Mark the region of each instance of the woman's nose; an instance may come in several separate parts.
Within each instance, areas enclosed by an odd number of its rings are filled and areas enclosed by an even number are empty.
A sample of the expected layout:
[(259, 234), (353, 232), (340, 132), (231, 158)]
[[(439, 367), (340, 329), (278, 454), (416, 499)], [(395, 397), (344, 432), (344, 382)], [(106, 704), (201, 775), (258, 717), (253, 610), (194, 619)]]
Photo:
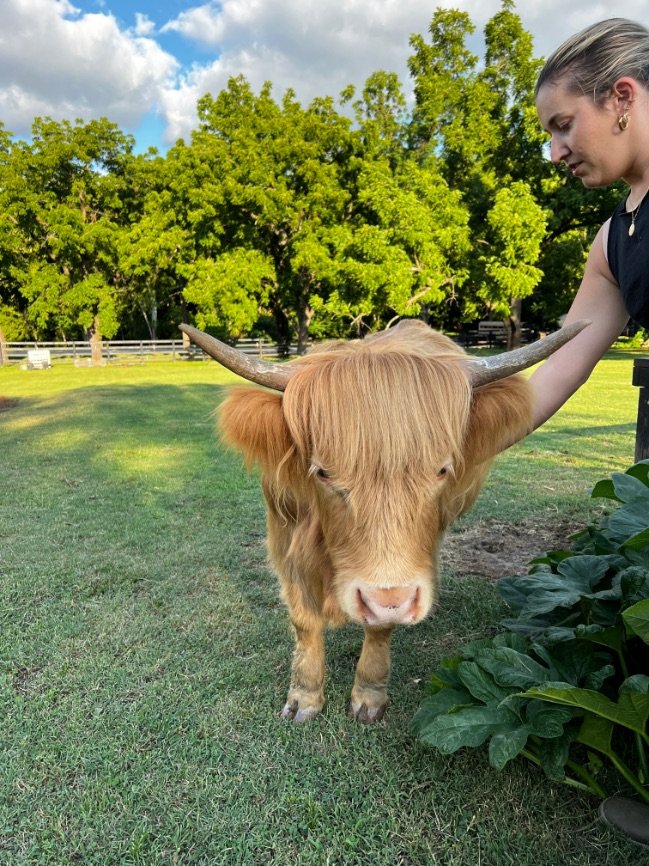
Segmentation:
[(570, 150), (565, 143), (559, 140), (553, 135), (550, 142), (550, 158), (553, 163), (557, 164), (565, 160), (570, 151)]

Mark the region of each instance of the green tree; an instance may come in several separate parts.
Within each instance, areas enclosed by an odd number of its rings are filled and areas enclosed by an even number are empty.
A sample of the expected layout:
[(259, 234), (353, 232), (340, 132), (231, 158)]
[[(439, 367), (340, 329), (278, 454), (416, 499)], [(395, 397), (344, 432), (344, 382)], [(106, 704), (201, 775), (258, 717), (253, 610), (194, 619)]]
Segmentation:
[[(542, 277), (537, 267), (541, 249), (537, 240), (523, 248), (520, 240), (506, 239), (510, 229), (517, 235), (519, 220), (530, 218), (529, 233), (535, 240), (544, 223), (542, 189), (550, 170), (543, 152), (543, 138), (536, 117), (533, 93), (539, 62), (533, 58), (531, 37), (523, 28), (510, 0), (503, 0), (502, 8), (485, 26), (485, 56), (483, 68), (464, 43), (475, 29), (465, 12), (437, 9), (430, 26), (430, 45), (419, 36), (410, 40), (415, 52), (409, 64), (415, 80), (416, 107), (413, 116), (413, 142), (425, 159), (430, 159), (431, 150), (442, 160), (444, 174), (450, 186), (461, 191), (470, 213), (472, 252), (467, 258), (468, 275), (460, 301), (462, 313), (468, 319), (485, 313), (502, 318), (512, 326), (512, 342), (519, 340), (521, 300)], [(506, 214), (501, 202), (511, 201), (515, 210)], [(511, 257), (519, 253), (525, 256), (516, 268)], [(510, 195), (514, 189), (522, 196), (520, 202)], [(515, 280), (520, 279), (520, 293), (515, 292)], [(505, 310), (504, 297), (509, 297), (510, 310)], [(500, 228), (495, 219), (505, 220)], [(498, 257), (506, 257), (498, 267)]]
[(489, 231), (489, 252), (481, 257), (485, 280), (477, 294), (487, 303), (495, 316), (511, 322), (514, 317), (513, 311), (522, 300), (532, 295), (542, 276), (542, 271), (536, 266), (546, 228), (546, 213), (537, 203), (527, 183), (515, 180), (509, 187), (504, 187), (496, 193), (494, 203), (487, 216)]
[(133, 141), (107, 120), (71, 123), (38, 118), (34, 123), (32, 141), (14, 143), (3, 169), (5, 182), (0, 193), (0, 201), (5, 217), (4, 247), (11, 259), (8, 281), (24, 300), (26, 321), (29, 331), (37, 335), (73, 336), (79, 329), (91, 336), (112, 336), (118, 331), (121, 300), (116, 278), (116, 244), (122, 210), (125, 168), (132, 157)]
[(18, 225), (18, 216), (7, 208), (8, 191), (13, 181), (12, 148), (12, 136), (0, 123), (0, 342), (23, 339), (28, 333), (24, 313), (26, 305), (13, 274), (13, 270), (20, 259), (22, 240)]
[(450, 190), (444, 179), (429, 166), (422, 168), (412, 158), (393, 170), (387, 159), (378, 160), (368, 159), (362, 162), (357, 182), (354, 218), (339, 230), (335, 236), (337, 270), (334, 287), (326, 301), (316, 302), (334, 319), (352, 320), (360, 334), (364, 327), (378, 327), (396, 316), (422, 316), (440, 322), (444, 320), (449, 300), (467, 275), (461, 262), (469, 251), (468, 216), (459, 194)]
[[(124, 294), (124, 306), (131, 316), (130, 329), (137, 331), (140, 318), (144, 321), (150, 339), (156, 340), (160, 333), (160, 325), (167, 336), (177, 336), (177, 325), (183, 305), (182, 290), (185, 283), (183, 268), (192, 257), (192, 238), (177, 190), (188, 182), (178, 160), (171, 156), (164, 158), (152, 154), (147, 157), (137, 156), (131, 165), (131, 178), (138, 191), (129, 208), (129, 218), (119, 235), (118, 246), (119, 282)], [(122, 316), (122, 331), (127, 325), (127, 318)]]
[[(333, 267), (329, 242), (332, 229), (346, 221), (349, 199), (342, 179), (352, 144), (348, 120), (336, 112), (330, 99), (318, 99), (304, 109), (289, 90), (280, 105), (273, 100), (269, 83), (256, 96), (244, 78), (236, 78), (215, 98), (207, 94), (199, 103), (200, 129), (194, 134), (191, 146), (207, 152), (218, 192), (214, 204), (220, 235), (211, 256), (215, 259), (210, 272), (228, 280), (233, 293), (241, 291), (241, 282), (231, 264), (246, 262), (247, 279), (256, 273), (261, 282), (258, 288), (260, 302), (267, 304), (278, 323), (279, 336), (286, 341), (296, 332), (300, 351), (306, 346), (314, 310), (311, 298), (328, 294)], [(185, 297), (199, 297), (191, 288)], [(220, 264), (217, 258), (227, 253), (228, 258)], [(266, 266), (272, 264), (272, 276)]]
[[(379, 70), (369, 76), (362, 91), (361, 97), (352, 102), (357, 126), (362, 144), (363, 158), (386, 159), (392, 168), (401, 163), (406, 155), (407, 116), (407, 104), (400, 81), (396, 73)], [(356, 89), (350, 84), (341, 95), (341, 101), (343, 105), (353, 100)]]
[(215, 258), (201, 258), (186, 267), (187, 283), (184, 292), (186, 300), (198, 307), (197, 323), (200, 328), (214, 328), (225, 333), (230, 337), (236, 339), (251, 331), (259, 316), (259, 311), (267, 304), (270, 290), (274, 285), (275, 273), (272, 261), (258, 250), (246, 250), (239, 247), (223, 253)]

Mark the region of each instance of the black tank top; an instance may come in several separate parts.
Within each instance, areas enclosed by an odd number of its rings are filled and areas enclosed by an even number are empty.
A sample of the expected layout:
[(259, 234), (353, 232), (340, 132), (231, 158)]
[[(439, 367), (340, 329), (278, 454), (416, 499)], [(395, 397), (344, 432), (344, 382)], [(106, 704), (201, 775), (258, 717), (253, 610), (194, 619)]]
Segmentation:
[(626, 212), (623, 200), (611, 216), (607, 247), (607, 254), (609, 267), (620, 288), (626, 308), (631, 318), (642, 327), (649, 328), (649, 194), (641, 203), (635, 221), (634, 234), (629, 238), (629, 229), (632, 219), (631, 214)]

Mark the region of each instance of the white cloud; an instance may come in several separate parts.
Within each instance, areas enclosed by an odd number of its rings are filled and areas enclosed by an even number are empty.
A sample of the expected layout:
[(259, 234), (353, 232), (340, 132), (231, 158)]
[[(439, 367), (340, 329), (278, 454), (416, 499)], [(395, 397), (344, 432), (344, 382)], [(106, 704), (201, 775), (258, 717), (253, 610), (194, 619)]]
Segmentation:
[[(162, 27), (162, 32), (174, 32), (214, 52), (214, 60), (192, 66), (171, 88), (165, 88), (161, 98), (161, 107), (168, 121), (167, 138), (187, 137), (196, 122), (195, 104), (205, 92), (218, 93), (232, 76), (243, 74), (256, 91), (267, 80), (272, 81), (276, 98), (290, 86), (301, 101), (308, 102), (316, 96), (337, 96), (349, 82), (361, 89), (369, 74), (379, 69), (397, 72), (406, 90), (410, 88), (407, 60), (410, 53), (409, 40), (413, 33), (426, 34), (436, 6), (466, 10), (477, 31), (471, 47), (478, 52), (485, 23), (502, 8), (500, 0), (439, 0), (430, 4), (417, 0), (342, 0), (336, 3), (319, 0), (213, 0), (185, 11)], [(536, 56), (546, 55), (561, 41), (588, 24), (612, 14), (604, 2), (594, 4), (588, 0), (576, 0), (566, 9), (565, 0), (519, 0), (515, 10), (522, 19), (523, 26), (533, 34)], [(624, 15), (649, 21), (649, 0), (627, 0)]]
[(162, 28), (164, 32), (175, 31), (205, 46), (209, 45), (218, 56), (212, 62), (194, 66), (171, 88), (166, 89), (161, 98), (161, 105), (169, 121), (168, 137), (186, 136), (196, 122), (195, 101), (207, 92), (215, 94), (225, 87), (229, 77), (243, 74), (255, 90), (269, 79), (278, 98), (291, 87), (301, 101), (308, 102), (317, 96), (336, 96), (351, 82), (361, 87), (372, 72), (381, 69), (397, 72), (406, 84), (407, 77), (408, 39), (413, 32), (426, 32), (433, 9), (419, 0), (347, 0), (343, 3), (328, 3), (316, 0), (224, 0), (221, 4), (210, 3), (190, 9)]
[(175, 19), (168, 22), (161, 28), (161, 32), (176, 32), (189, 39), (210, 47), (217, 48), (224, 35), (223, 16), (217, 7), (211, 4), (202, 5), (183, 12)]
[(8, 130), (20, 135), (28, 134), (34, 115), (49, 115), (56, 119), (92, 118), (105, 115), (122, 126), (134, 126), (141, 116), (155, 105), (160, 87), (168, 82), (177, 69), (177, 62), (153, 40), (121, 30), (111, 14), (82, 14), (66, 0), (0, 0), (2, 15), (2, 31), (0, 35), (0, 115)]
[[(486, 21), (501, 9), (501, 0), (309, 0), (211, 0), (191, 6), (166, 24), (150, 0), (146, 4), (149, 14), (138, 11), (138, 0), (75, 0), (86, 8), (102, 8), (102, 14), (83, 13), (68, 0), (0, 0), (0, 116), (10, 130), (25, 135), (35, 115), (46, 114), (58, 119), (105, 116), (131, 130), (149, 112), (157, 110), (166, 123), (166, 140), (189, 136), (196, 122), (196, 100), (207, 92), (217, 95), (231, 76), (244, 75), (256, 91), (269, 79), (277, 99), (290, 87), (304, 104), (319, 96), (336, 96), (350, 82), (360, 89), (371, 72), (382, 69), (396, 72), (408, 90), (409, 37), (414, 33), (426, 34), (437, 5), (466, 10), (476, 28), (475, 51)], [(606, 0), (575, 0), (566, 7), (566, 0), (518, 0), (515, 10), (533, 36), (536, 56), (547, 54), (565, 38), (588, 24), (617, 13), (649, 24), (649, 0), (626, 0), (623, 12), (612, 12)], [(189, 60), (184, 67), (160, 46), (183, 39), (182, 57), (191, 57), (192, 46), (197, 47), (193, 63)], [(119, 9), (135, 23), (129, 30), (110, 12)]]
[(151, 34), (155, 31), (155, 23), (146, 15), (139, 12), (135, 12), (136, 23), (133, 31), (136, 36), (147, 36)]

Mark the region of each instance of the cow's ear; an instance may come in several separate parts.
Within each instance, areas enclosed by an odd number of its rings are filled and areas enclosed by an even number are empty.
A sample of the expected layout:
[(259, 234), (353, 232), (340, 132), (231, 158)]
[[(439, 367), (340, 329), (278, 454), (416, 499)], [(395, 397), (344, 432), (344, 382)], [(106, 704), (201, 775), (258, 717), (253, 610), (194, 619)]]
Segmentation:
[(293, 445), (282, 411), (282, 396), (277, 393), (250, 387), (236, 387), (231, 390), (219, 409), (219, 428), (222, 439), (228, 444), (240, 450), (248, 464), (258, 464), (264, 469), (269, 470), (276, 469), (292, 449)]
[(493, 457), (511, 444), (522, 438), (530, 431), (532, 424), (532, 391), (526, 379), (519, 375), (514, 375), (490, 384), (474, 392), (469, 428), (465, 442), (465, 457), (468, 463), (478, 464)]

